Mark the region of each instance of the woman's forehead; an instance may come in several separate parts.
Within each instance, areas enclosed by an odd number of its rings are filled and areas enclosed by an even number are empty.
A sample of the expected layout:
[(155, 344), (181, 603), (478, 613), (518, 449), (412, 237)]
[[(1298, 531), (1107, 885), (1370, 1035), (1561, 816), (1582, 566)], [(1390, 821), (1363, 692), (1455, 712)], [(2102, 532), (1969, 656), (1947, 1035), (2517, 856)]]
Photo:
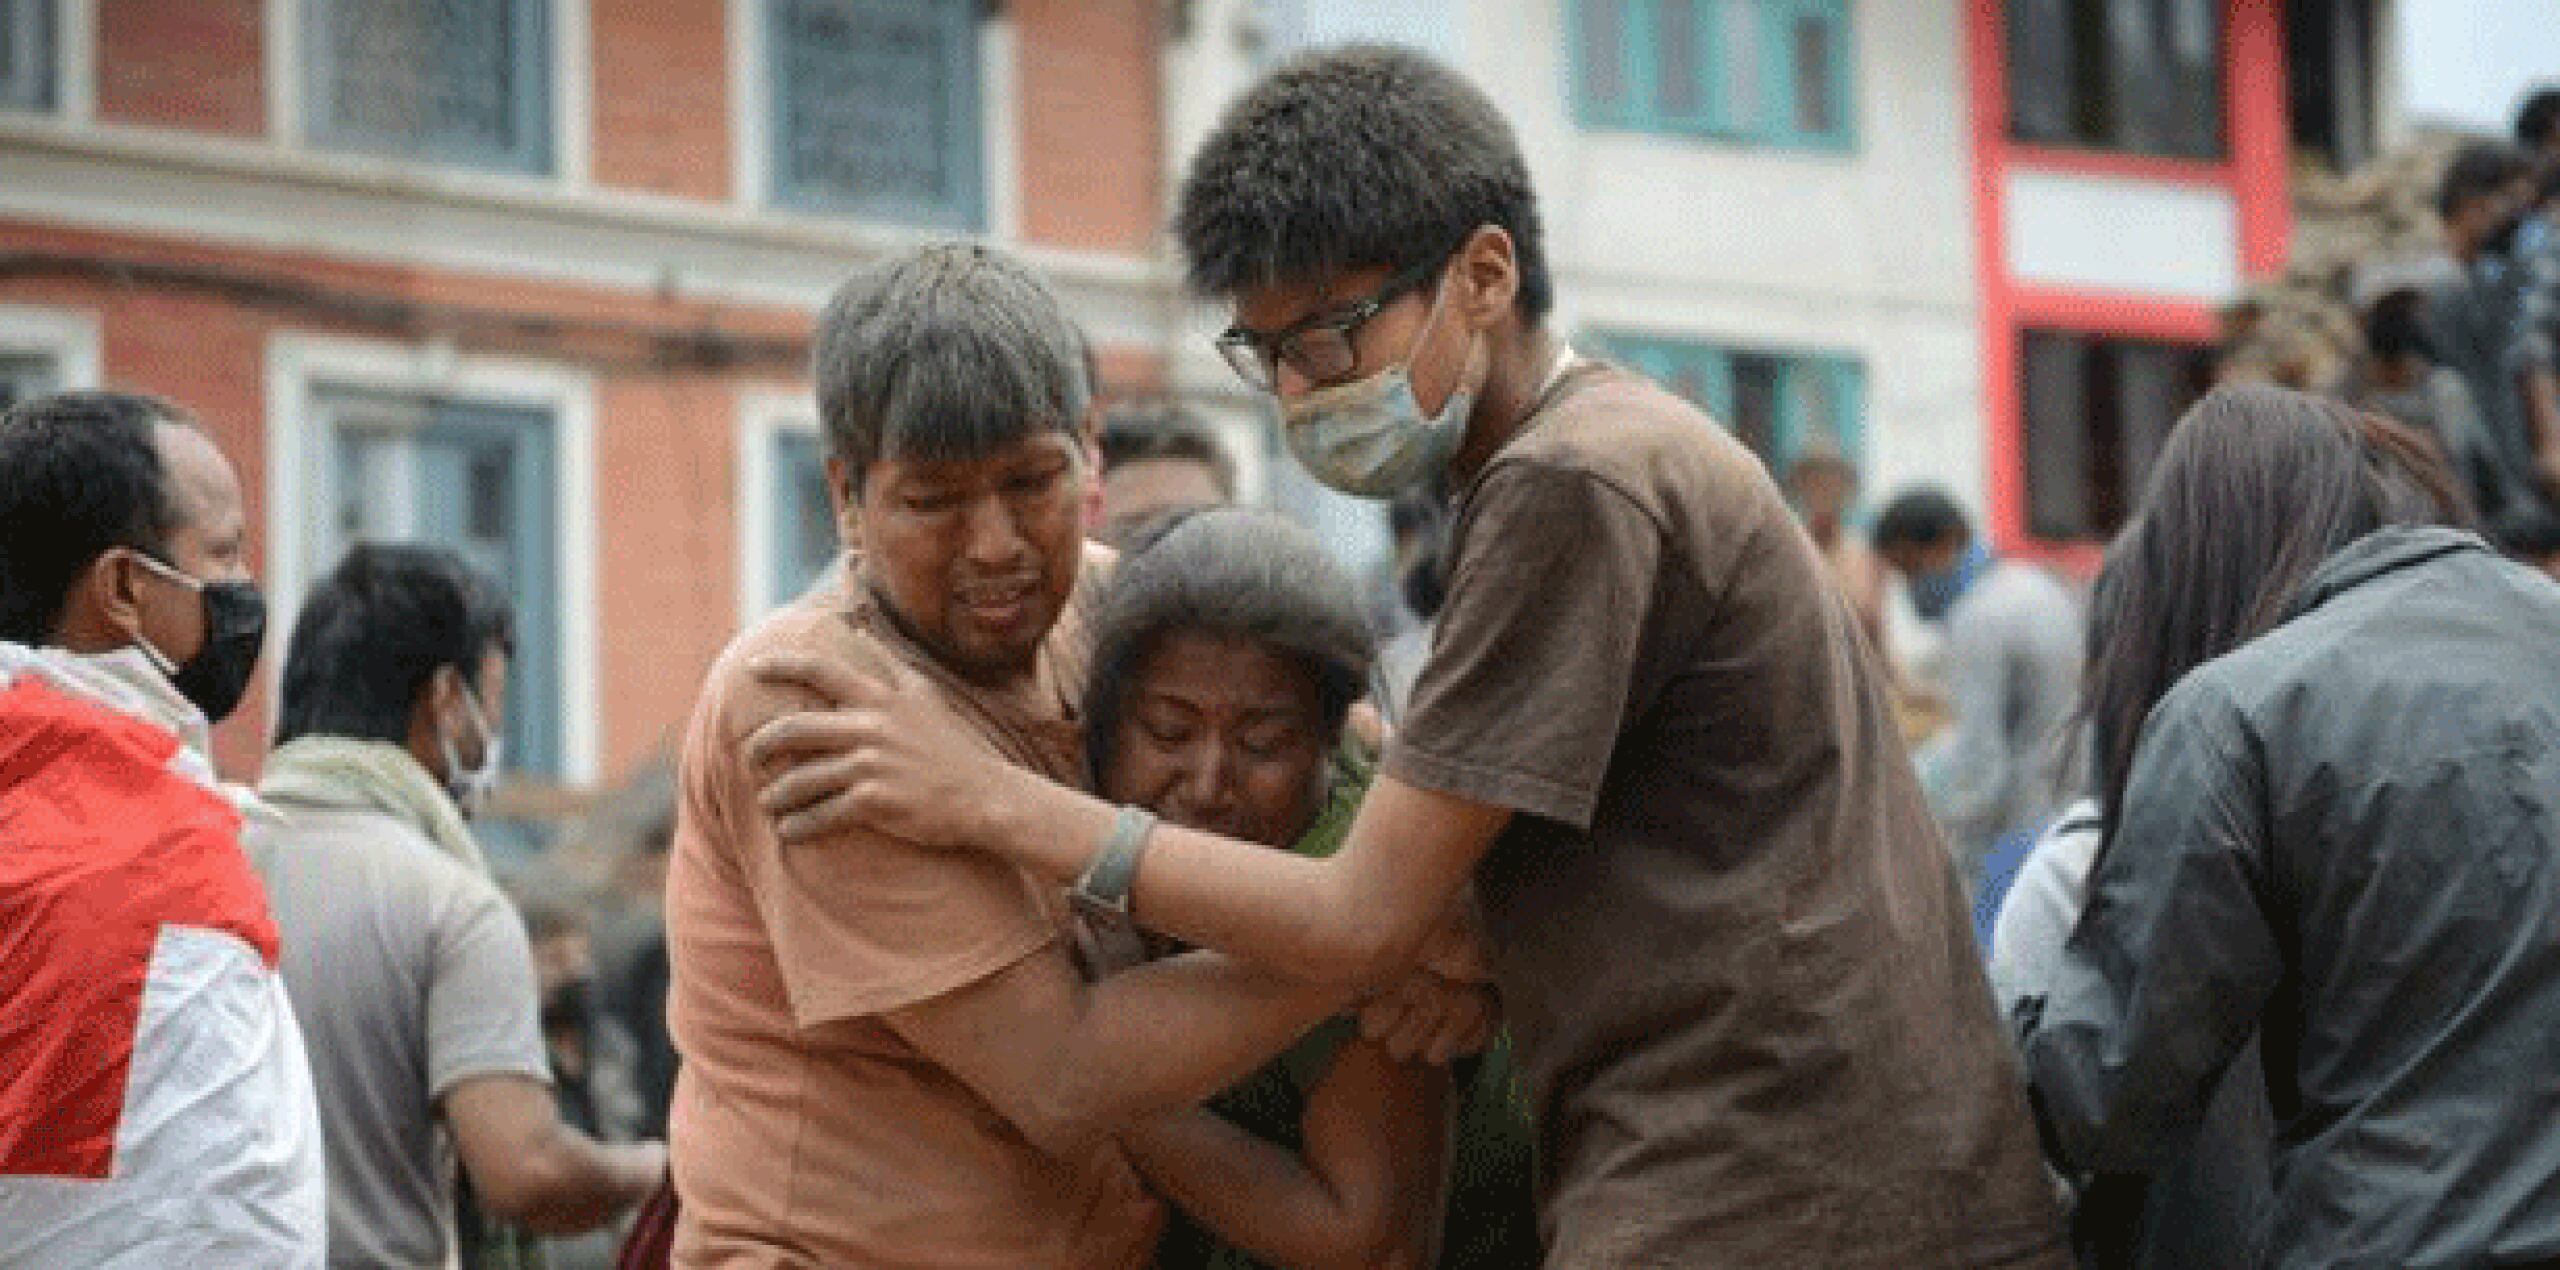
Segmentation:
[(1294, 706), (1317, 692), (1316, 677), (1304, 658), (1243, 633), (1196, 627), (1177, 627), (1160, 632), (1151, 641), (1137, 669), (1142, 690), (1214, 696), (1222, 700), (1267, 702)]

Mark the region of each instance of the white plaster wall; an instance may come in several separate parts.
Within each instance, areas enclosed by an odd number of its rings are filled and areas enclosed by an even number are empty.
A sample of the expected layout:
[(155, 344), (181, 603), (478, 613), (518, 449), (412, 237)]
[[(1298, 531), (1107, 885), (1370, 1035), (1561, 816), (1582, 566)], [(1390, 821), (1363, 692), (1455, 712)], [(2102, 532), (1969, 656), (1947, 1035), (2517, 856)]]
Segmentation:
[(1568, 0), (1478, 0), (1470, 7), (1469, 72), (1504, 104), (1521, 136), (1547, 215), (1561, 329), (1634, 328), (1748, 346), (1816, 349), (1853, 355), (1867, 368), (1867, 487), (1872, 500), (1911, 480), (1942, 482), (1978, 509), (1983, 482), (1979, 325), (1961, 15), (1956, 0), (1857, 0), (1851, 11), (1856, 145), (1844, 153), (1794, 151), (1643, 134), (1586, 130), (1573, 121), (1568, 95)]
[(2020, 280), (2068, 289), (2110, 291), (2221, 304), (2235, 296), (2240, 286), (2238, 211), (2229, 191), (2116, 177), (2019, 169), (2009, 173), (2005, 185), (2007, 267)]
[[(1844, 153), (1789, 151), (1672, 137), (1586, 130), (1573, 121), (1568, 90), (1568, 0), (1434, 0), (1419, 7), (1377, 0), (1374, 35), (1460, 53), (1464, 71), (1495, 98), (1515, 125), (1539, 190), (1558, 287), (1557, 328), (1569, 333), (1607, 326), (1756, 347), (1817, 350), (1856, 356), (1867, 370), (1869, 495), (1877, 498), (1909, 480), (1939, 481), (1979, 509), (1984, 479), (1971, 165), (1965, 122), (1967, 91), (1958, 0), (1855, 0), (1852, 41), (1856, 146)], [(1227, 103), (1258, 70), (1255, 36), (1311, 27), (1342, 35), (1354, 7), (1326, 0), (1193, 0), (1191, 33), (1168, 62), (1167, 145), (1178, 174)], [(1230, 396), (1232, 379), (1204, 346), (1223, 315), (1196, 311), (1173, 368), (1183, 388)], [(1459, 29), (1413, 31), (1424, 16)], [(1306, 21), (1291, 5), (1320, 8), (1322, 22)]]

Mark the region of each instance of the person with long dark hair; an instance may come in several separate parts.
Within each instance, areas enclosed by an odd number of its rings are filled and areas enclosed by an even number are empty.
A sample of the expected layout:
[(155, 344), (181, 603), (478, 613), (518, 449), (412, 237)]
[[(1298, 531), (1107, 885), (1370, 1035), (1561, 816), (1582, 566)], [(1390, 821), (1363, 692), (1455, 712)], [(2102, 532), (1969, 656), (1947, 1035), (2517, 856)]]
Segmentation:
[[(2253, 1048), (2236, 1057), (2212, 1094), (2192, 1143), (2180, 1162), (2151, 1175), (2074, 1175), (2071, 1239), (2083, 1270), (2255, 1270), (2268, 1209), (2272, 1126), (2261, 1061)], [(2000, 909), (1987, 965), (1992, 988), (2005, 1014), (2024, 998), (2041, 996), (2086, 905), (2089, 877), (2105, 833), (2097, 799), (2094, 794), (2073, 801), (2023, 861)], [(2135, 535), (2127, 533), (2112, 545), (2090, 589), (2085, 636), (2088, 661), (2098, 660), (2115, 625), (2141, 619), (2126, 610), (2123, 595)], [(2093, 765), (2092, 747), (2082, 741), (2071, 746), (2075, 769)]]
[(2111, 623), (2089, 685), (2104, 829), (2086, 909), (2044, 988), (2016, 1009), (2034, 1100), (2049, 1146), (2070, 1169), (2147, 1173), (2179, 1163), (2226, 1068), (2256, 1032), (2278, 1129), (2265, 1265), (2506, 1265), (2560, 1256), (2559, 1084), (2545, 1076), (2560, 996), (2560, 590), (2468, 533), (2464, 502), (2434, 449), (2406, 429), (2328, 400), (2256, 386), (2217, 390), (2189, 412), (2165, 448), (2120, 558), (2124, 621)]

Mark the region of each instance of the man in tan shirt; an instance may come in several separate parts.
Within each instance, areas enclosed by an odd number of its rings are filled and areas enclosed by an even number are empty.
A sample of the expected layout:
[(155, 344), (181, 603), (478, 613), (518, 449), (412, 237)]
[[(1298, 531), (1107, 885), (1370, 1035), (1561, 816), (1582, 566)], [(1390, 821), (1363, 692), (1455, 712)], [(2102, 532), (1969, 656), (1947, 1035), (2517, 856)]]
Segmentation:
[[(809, 701), (756, 675), (777, 655), (900, 680), (932, 695), (994, 754), (1051, 780), (1081, 783), (1077, 701), (1088, 665), (1086, 620), (1110, 557), (1080, 541), (1088, 395), (1077, 335), (1052, 295), (1020, 265), (977, 246), (932, 246), (848, 282), (822, 316), (815, 365), (831, 495), (865, 547), (859, 559), (741, 637), (716, 665), (682, 746), (677, 830), (668, 886), (673, 1034), (683, 1056), (669, 1135), (681, 1211), (674, 1256), (686, 1267), (1137, 1267), (1151, 1257), (1164, 1214), (1108, 1134), (1145, 1116), (1190, 1106), (1233, 1083), (1344, 1003), (1345, 997), (1205, 952), (1151, 963), (1088, 986), (1077, 968), (1060, 886), (1004, 861), (931, 852), (855, 819), (815, 843), (782, 849), (761, 805), (745, 742), (763, 724)], [(863, 779), (858, 760), (826, 769), (838, 784)]]

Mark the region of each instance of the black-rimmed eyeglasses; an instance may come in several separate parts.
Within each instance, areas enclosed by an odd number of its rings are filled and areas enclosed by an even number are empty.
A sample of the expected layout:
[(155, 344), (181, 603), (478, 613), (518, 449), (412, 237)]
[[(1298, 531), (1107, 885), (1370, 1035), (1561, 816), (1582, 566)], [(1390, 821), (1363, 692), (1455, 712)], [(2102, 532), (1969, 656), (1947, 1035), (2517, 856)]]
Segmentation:
[(1238, 376), (1255, 389), (1269, 393), (1276, 389), (1278, 368), (1283, 362), (1312, 384), (1327, 384), (1348, 376), (1357, 366), (1356, 335), (1360, 328), (1399, 298), (1435, 276), (1446, 262), (1445, 258), (1435, 258), (1389, 278), (1370, 296), (1340, 309), (1307, 317), (1276, 333), (1267, 336), (1233, 325), (1215, 339), (1217, 350)]

